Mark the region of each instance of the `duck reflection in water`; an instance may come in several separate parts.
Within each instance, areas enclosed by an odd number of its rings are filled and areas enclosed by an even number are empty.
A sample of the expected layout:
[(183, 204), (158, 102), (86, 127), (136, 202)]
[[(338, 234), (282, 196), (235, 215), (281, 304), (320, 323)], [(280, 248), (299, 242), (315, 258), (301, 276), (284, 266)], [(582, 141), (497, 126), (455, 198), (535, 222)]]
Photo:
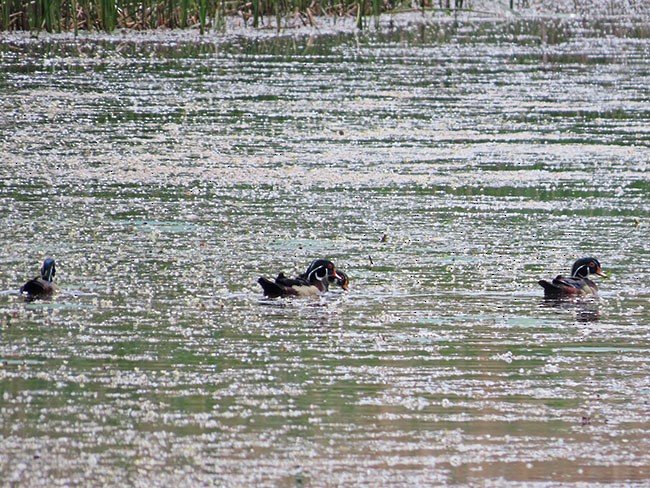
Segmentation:
[(555, 300), (543, 299), (540, 305), (542, 307), (552, 308), (562, 312), (574, 312), (576, 321), (579, 322), (586, 323), (599, 321), (601, 317), (599, 301), (595, 299), (583, 300)]

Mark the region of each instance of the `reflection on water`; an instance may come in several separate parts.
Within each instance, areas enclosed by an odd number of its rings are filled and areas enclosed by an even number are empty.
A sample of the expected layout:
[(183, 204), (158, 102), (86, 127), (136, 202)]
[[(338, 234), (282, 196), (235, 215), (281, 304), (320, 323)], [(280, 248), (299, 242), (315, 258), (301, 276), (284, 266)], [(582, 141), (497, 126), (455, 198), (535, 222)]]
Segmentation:
[(544, 299), (542, 307), (555, 308), (560, 313), (574, 313), (578, 322), (590, 322), (597, 321), (601, 318), (600, 307), (600, 299), (590, 297), (588, 298), (558, 299)]
[[(250, 40), (222, 43), (208, 37), (194, 43), (161, 34), (158, 41), (125, 36), (80, 39), (8, 37), (0, 41), (0, 155), (0, 205), (3, 221), (0, 287), (1, 469), (5, 483), (29, 486), (88, 483), (117, 485), (170, 484), (278, 485), (387, 484), (401, 485), (632, 482), (649, 480), (647, 407), (649, 330), (648, 157), (648, 35), (634, 20), (579, 23), (569, 20), (552, 24), (471, 22), (347, 38)], [(298, 274), (316, 257), (329, 257), (351, 276), (350, 292), (329, 292), (321, 300), (265, 301), (255, 280), (261, 275)], [(560, 273), (581, 255), (596, 255), (611, 278), (600, 282), (601, 297), (582, 301), (544, 302), (538, 279)], [(57, 258), (57, 296), (27, 304), (15, 293), (48, 254)]]

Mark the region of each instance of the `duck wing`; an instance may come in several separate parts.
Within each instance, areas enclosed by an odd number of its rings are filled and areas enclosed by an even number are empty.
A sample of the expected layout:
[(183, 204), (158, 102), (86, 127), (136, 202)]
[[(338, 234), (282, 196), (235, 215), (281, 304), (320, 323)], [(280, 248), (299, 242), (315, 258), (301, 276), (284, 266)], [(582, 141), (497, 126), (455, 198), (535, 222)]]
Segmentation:
[(550, 282), (546, 280), (541, 280), (538, 282), (544, 289), (546, 299), (547, 298), (555, 298), (582, 295), (593, 294), (597, 292), (597, 286), (593, 281), (586, 278), (576, 277), (567, 277), (559, 275)]
[(281, 286), (289, 287), (296, 286), (308, 286), (309, 282), (301, 275), (295, 278), (289, 278), (284, 275), (284, 273), (279, 273), (275, 279), (275, 283)]
[(290, 294), (287, 287), (272, 281), (261, 276), (258, 280), (258, 282), (263, 289), (264, 295), (272, 298), (276, 298)]
[(321, 291), (317, 286), (308, 284), (301, 280), (295, 279), (282, 278), (278, 281), (272, 281), (263, 277), (259, 277), (258, 282), (263, 289), (264, 295), (272, 298), (296, 296), (297, 297), (319, 297)]

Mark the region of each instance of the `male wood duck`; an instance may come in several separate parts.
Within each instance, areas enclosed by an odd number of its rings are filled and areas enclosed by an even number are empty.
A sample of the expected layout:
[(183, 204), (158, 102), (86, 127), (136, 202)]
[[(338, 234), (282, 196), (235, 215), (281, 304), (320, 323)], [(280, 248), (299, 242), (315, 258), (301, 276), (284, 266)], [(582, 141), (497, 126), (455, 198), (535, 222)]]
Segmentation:
[(272, 281), (261, 276), (257, 282), (263, 287), (264, 295), (272, 298), (293, 296), (302, 297), (317, 297), (323, 292), (328, 291), (330, 283), (335, 283), (340, 286), (345, 290), (347, 290), (349, 282), (347, 275), (337, 271), (334, 264), (330, 261), (321, 259), (317, 259), (310, 264), (305, 273), (299, 275), (295, 278), (288, 278), (282, 272)]
[(32, 300), (38, 298), (46, 297), (52, 294), (56, 290), (52, 282), (52, 281), (56, 273), (55, 262), (54, 258), (47, 258), (44, 263), (40, 271), (41, 276), (28, 281), (20, 288), (20, 294), (26, 294), (28, 300)]
[(597, 293), (598, 287), (596, 283), (588, 278), (589, 274), (594, 274), (605, 277), (607, 276), (602, 272), (600, 264), (598, 260), (592, 257), (587, 257), (576, 260), (573, 265), (570, 278), (559, 275), (550, 282), (545, 280), (540, 280), (539, 283), (544, 289), (545, 298), (552, 298), (575, 297), (579, 296), (592, 295)]

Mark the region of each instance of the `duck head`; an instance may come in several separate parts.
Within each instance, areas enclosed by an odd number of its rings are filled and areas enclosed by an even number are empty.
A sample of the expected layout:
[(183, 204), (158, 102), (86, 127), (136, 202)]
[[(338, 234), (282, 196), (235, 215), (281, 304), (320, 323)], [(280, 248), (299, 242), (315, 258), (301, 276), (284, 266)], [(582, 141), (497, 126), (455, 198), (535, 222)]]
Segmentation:
[(48, 282), (52, 282), (53, 279), (56, 273), (55, 262), (54, 258), (47, 258), (44, 263), (40, 271), (42, 279)]
[(337, 272), (334, 264), (330, 261), (321, 259), (318, 259), (312, 262), (305, 273), (309, 282), (316, 284), (320, 284), (319, 288), (326, 290), (328, 289), (329, 282), (333, 280), (340, 284), (346, 283), (346, 279)]
[(590, 257), (586, 257), (577, 260), (573, 265), (572, 272), (572, 277), (586, 278), (591, 274), (595, 274), (604, 277), (608, 276), (602, 272), (600, 263), (596, 258)]
[(339, 270), (335, 270), (338, 277), (331, 276), (329, 279), (330, 283), (334, 283), (339, 286), (344, 290), (348, 290), (349, 283), (349, 279), (347, 275), (343, 272)]

